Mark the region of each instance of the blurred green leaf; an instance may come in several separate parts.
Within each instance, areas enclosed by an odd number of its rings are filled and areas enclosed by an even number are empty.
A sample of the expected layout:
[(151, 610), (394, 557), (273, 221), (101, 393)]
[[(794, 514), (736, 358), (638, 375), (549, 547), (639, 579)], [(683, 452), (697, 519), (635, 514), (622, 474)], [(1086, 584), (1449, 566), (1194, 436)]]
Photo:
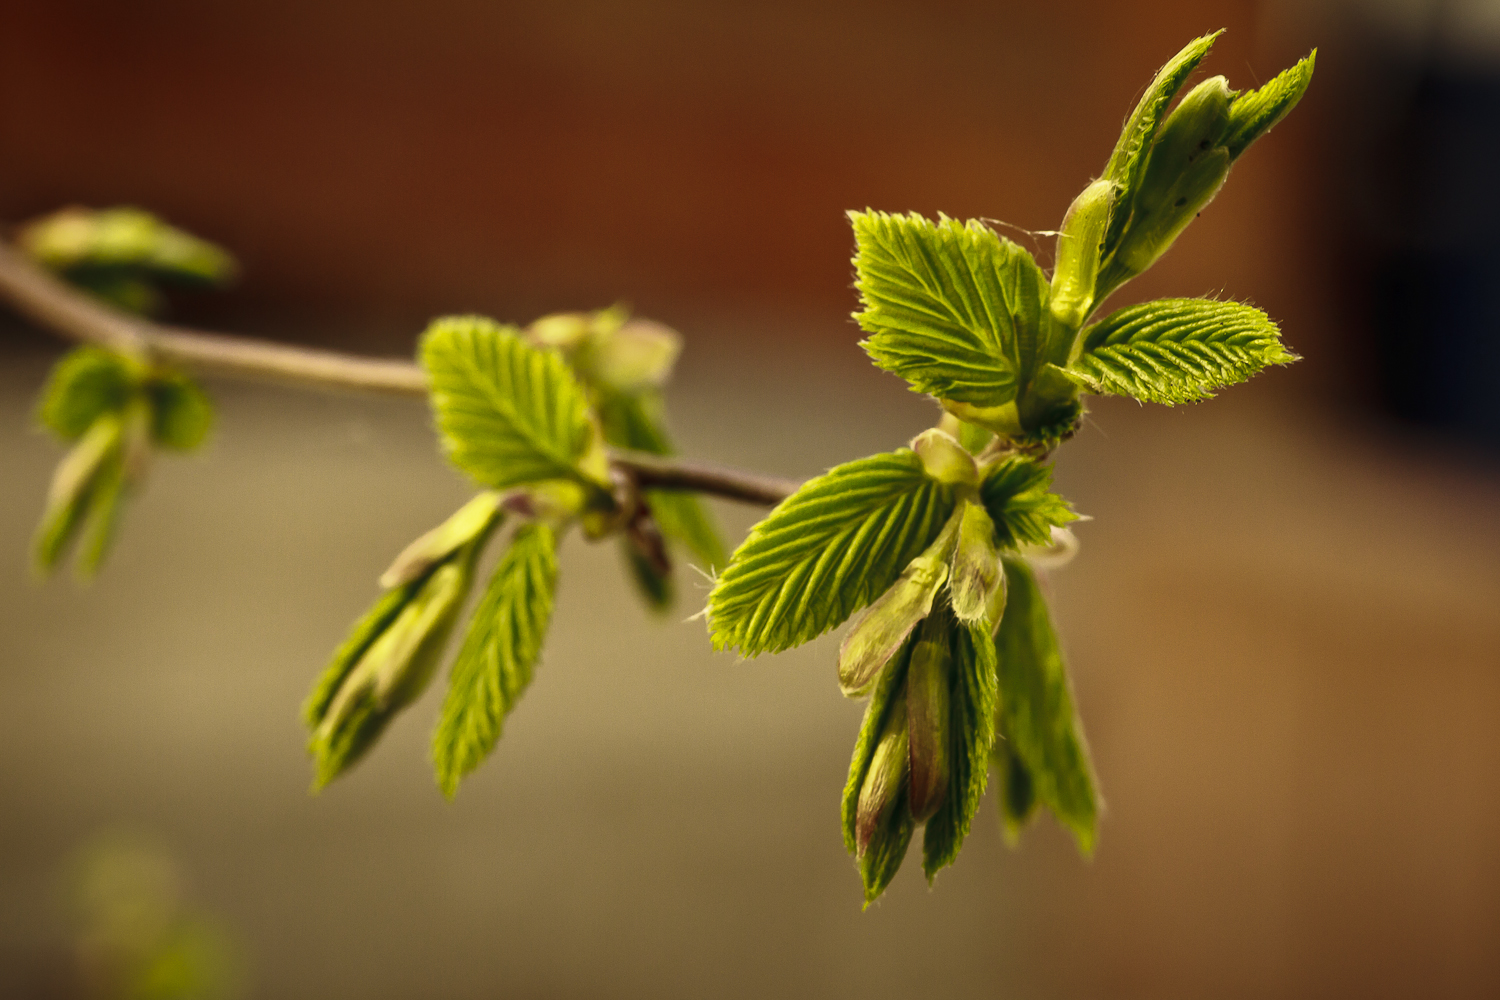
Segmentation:
[(1063, 825), (1072, 831), (1083, 853), (1091, 852), (1095, 841), (1098, 807), (1092, 771), (1080, 723), (1073, 706), (1069, 682), (1048, 609), (1033, 572), (1023, 560), (1005, 560), (1009, 596), (996, 641), (999, 666), (1000, 735), (1026, 768), (1036, 800), (1049, 808)]
[(128, 207), (99, 210), (71, 207), (30, 222), (18, 235), (18, 243), (33, 259), (47, 267), (84, 281), (104, 282), (145, 276), (192, 284), (219, 285), (231, 280), (238, 270), (233, 257), (220, 247), (171, 226), (148, 212)]
[(53, 367), (43, 388), (36, 413), (41, 424), (65, 440), (76, 441), (105, 413), (120, 413), (138, 385), (141, 375), (132, 364), (113, 352), (94, 346), (83, 346), (67, 353)]
[(192, 451), (200, 446), (212, 427), (214, 419), (213, 406), (207, 395), (189, 377), (176, 373), (157, 373), (145, 384), (152, 411), (152, 440), (162, 447), (178, 451)]

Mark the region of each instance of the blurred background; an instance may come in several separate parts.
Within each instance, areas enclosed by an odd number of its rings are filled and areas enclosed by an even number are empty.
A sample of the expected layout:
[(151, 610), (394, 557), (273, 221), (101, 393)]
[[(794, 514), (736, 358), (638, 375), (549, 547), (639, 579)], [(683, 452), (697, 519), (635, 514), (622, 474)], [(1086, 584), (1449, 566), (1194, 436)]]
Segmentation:
[[(1171, 410), (1103, 400), (1058, 463), (1058, 486), (1087, 515), (1081, 557), (1050, 581), (1108, 811), (1092, 862), (1045, 819), (1011, 852), (989, 801), (959, 861), (928, 891), (913, 863), (869, 913), (839, 839), (837, 801), (861, 710), (837, 695), (833, 639), (751, 664), (709, 652), (691, 574), (679, 616), (652, 621), (637, 608), (613, 549), (569, 541), (546, 661), (492, 760), (447, 804), (433, 787), (425, 750), (436, 700), (412, 708), (356, 772), (313, 798), (296, 706), (394, 552), (460, 504), (470, 490), (437, 456), (422, 404), (212, 380), (220, 429), (202, 456), (158, 462), (103, 575), (89, 588), (27, 578), (28, 542), (59, 447), (32, 427), (31, 401), (63, 344), (4, 314), (0, 333), (0, 997), (81, 997), (104, 917), (78, 905), (78, 872), (122, 823), (153, 845), (116, 855), (169, 927), (212, 926), (220, 994), (258, 997), (895, 996), (943, 989), (1006, 997), (1475, 997), (1500, 995), (1500, 427), (1500, 249), (1500, 4), (1493, 0), (1159, 0), (1147, 2), (637, 2), (0, 1), (0, 219), (10, 225), (66, 204), (144, 206), (240, 255), (245, 277), (232, 291), (175, 299), (176, 321), (375, 354), (405, 354), (432, 315), (473, 310), (509, 320), (627, 300), (688, 338), (670, 400), (681, 445), (692, 455), (796, 477), (902, 442), (934, 420), (932, 407), (868, 365), (855, 344), (847, 208), (991, 218), (1050, 264), (1048, 230), (1106, 158), (1122, 119), (1157, 66), (1197, 33), (1228, 27), (1205, 68), (1250, 87), (1318, 46), (1318, 73), (1306, 101), (1237, 166), (1225, 190), (1164, 260), (1118, 299), (1222, 293), (1266, 308), (1304, 359), (1201, 406)], [(757, 512), (717, 507), (736, 542)]]

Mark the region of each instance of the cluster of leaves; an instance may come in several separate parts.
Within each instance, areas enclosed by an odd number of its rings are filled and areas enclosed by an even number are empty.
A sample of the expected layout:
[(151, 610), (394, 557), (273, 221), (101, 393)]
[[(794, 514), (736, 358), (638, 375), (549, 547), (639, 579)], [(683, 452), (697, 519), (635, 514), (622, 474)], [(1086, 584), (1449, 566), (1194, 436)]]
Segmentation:
[(34, 565), (43, 575), (54, 568), (75, 538), (80, 540), (75, 567), (81, 578), (93, 576), (111, 545), (123, 500), (142, 482), (153, 446), (184, 452), (198, 448), (212, 424), (212, 407), (203, 392), (186, 376), (127, 355), (87, 345), (68, 353), (54, 368), (42, 392), (36, 418), (46, 428), (73, 446), (55, 471), (34, 541)]
[[(81, 579), (93, 576), (112, 544), (123, 501), (143, 480), (153, 447), (186, 453), (200, 447), (214, 421), (211, 403), (200, 387), (185, 374), (154, 362), (145, 352), (118, 351), (87, 345), (64, 356), (50, 373), (37, 410), (38, 423), (73, 446), (55, 472), (34, 542), (34, 563), (39, 573), (50, 573), (75, 539), (80, 540), (75, 566)], [(74, 207), (35, 220), (20, 229), (18, 243), (31, 258), (120, 309), (137, 313), (158, 312), (162, 302), (155, 281), (212, 286), (229, 282), (237, 270), (233, 257), (219, 247), (181, 231), (138, 209), (120, 208), (97, 211)]]
[(1027, 252), (983, 223), (853, 211), (862, 345), (876, 365), (935, 398), (946, 412), (943, 423), (894, 453), (853, 461), (810, 481), (752, 530), (715, 584), (707, 608), (713, 644), (751, 657), (807, 643), (865, 609), (846, 634), (839, 652), (840, 686), (849, 697), (870, 696), (843, 799), (844, 834), (871, 902), (882, 893), (901, 864), (916, 826), (924, 823), (923, 862), (928, 879), (957, 856), (994, 765), (1002, 784), (1000, 807), (1006, 830), (1014, 836), (1042, 804), (1072, 830), (1085, 853), (1093, 847), (1099, 810), (1092, 772), (1057, 640), (1027, 552), (1049, 544), (1075, 515), (1050, 489), (1046, 457), (1080, 425), (1083, 392), (1110, 393), (1168, 405), (1202, 399), (1265, 368), (1294, 361), (1266, 314), (1248, 305), (1205, 299), (1166, 299), (1129, 306), (1090, 324), (1095, 309), (1111, 292), (1159, 258), (1222, 186), (1232, 162), (1298, 102), (1313, 73), (1312, 55), (1256, 91), (1234, 92), (1220, 76), (1204, 81), (1167, 110), (1217, 36), (1196, 38), (1160, 71), (1128, 120), (1104, 172), (1077, 197), (1060, 227), (1055, 268), (1048, 277)]
[[(1102, 176), (1085, 187), (1065, 215), (1050, 276), (1023, 249), (980, 222), (866, 211), (852, 213), (863, 346), (875, 364), (941, 404), (943, 419), (904, 448), (842, 464), (807, 482), (769, 514), (728, 558), (716, 527), (688, 493), (640, 487), (608, 457), (607, 446), (671, 455), (660, 395), (681, 345), (674, 332), (616, 309), (548, 316), (523, 329), (472, 316), (436, 320), (419, 346), (443, 451), (484, 490), (400, 554), (381, 580), (384, 592), (335, 652), (304, 706), (318, 788), (347, 770), (433, 679), (490, 540), (505, 539), (454, 662), (432, 749), (439, 784), (448, 795), (493, 749), (539, 658), (555, 599), (558, 540), (575, 524), (591, 539), (615, 537), (648, 605), (661, 610), (673, 602), (669, 539), (710, 567), (722, 567), (705, 609), (713, 645), (749, 657), (791, 649), (854, 619), (838, 650), (839, 686), (849, 697), (869, 697), (843, 797), (843, 831), (871, 902), (890, 884), (920, 824), (927, 878), (955, 860), (994, 768), (1003, 827), (1012, 838), (1044, 805), (1091, 851), (1099, 812), (1095, 781), (1053, 624), (1035, 570), (1038, 553), (1071, 547), (1072, 508), (1051, 490), (1050, 454), (1080, 426), (1085, 392), (1170, 404), (1195, 401), (1293, 358), (1264, 312), (1239, 302), (1176, 298), (1131, 305), (1090, 323), (1104, 299), (1159, 258), (1222, 186), (1233, 161), (1295, 106), (1312, 77), (1314, 53), (1257, 90), (1237, 92), (1215, 76), (1173, 102), (1218, 35), (1196, 38), (1159, 72), (1128, 119)], [(59, 469), (38, 538), (38, 563), (49, 568), (80, 529), (85, 537), (81, 566), (92, 570), (105, 548), (120, 496), (136, 479), (149, 444), (192, 448), (207, 430), (209, 406), (193, 384), (144, 360), (86, 347), (58, 365), (41, 403), (41, 421), (76, 446)], [(226, 254), (128, 209), (109, 213), (64, 212), (27, 230), (32, 255), (117, 302), (147, 307), (150, 276), (217, 281), (233, 270)]]
[(238, 269), (234, 258), (220, 247), (185, 232), (138, 208), (122, 207), (99, 211), (74, 206), (30, 222), (18, 234), (18, 244), (32, 259), (115, 306), (130, 312), (155, 316), (165, 304), (157, 285), (164, 284), (191, 287), (219, 287), (234, 279)]
[(430, 682), (468, 594), (480, 555), (491, 537), (515, 522), (454, 662), (432, 747), (438, 783), (447, 795), (492, 752), (507, 716), (531, 681), (550, 619), (557, 581), (556, 545), (574, 524), (593, 540), (619, 535), (630, 569), (650, 607), (664, 610), (672, 601), (669, 537), (711, 567), (724, 561), (724, 546), (711, 519), (694, 497), (667, 490), (641, 490), (609, 465), (605, 444), (670, 455), (660, 395), (680, 347), (677, 334), (615, 308), (592, 314), (561, 314), (542, 318), (524, 330), (475, 316), (435, 320), (423, 336), (418, 355), (431, 380), (431, 399), (440, 440), (451, 462), (486, 489), (443, 524), (412, 543), (380, 580), (386, 591), (339, 646), (304, 707), (319, 788), (348, 768), (371, 746), (394, 715), (418, 697)]

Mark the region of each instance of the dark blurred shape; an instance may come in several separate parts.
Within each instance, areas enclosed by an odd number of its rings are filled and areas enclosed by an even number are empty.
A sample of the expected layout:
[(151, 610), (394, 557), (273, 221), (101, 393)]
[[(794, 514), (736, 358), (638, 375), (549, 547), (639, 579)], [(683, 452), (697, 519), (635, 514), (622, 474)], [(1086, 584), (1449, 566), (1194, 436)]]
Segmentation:
[[(1356, 17), (1348, 36), (1353, 74), (1345, 82), (1353, 113), (1340, 119), (1336, 186), (1352, 242), (1344, 248), (1354, 263), (1353, 290), (1365, 306), (1375, 354), (1375, 396), (1381, 409), (1401, 421), (1500, 450), (1500, 396), (1494, 389), (1500, 366), (1500, 246), (1500, 186), (1495, 177), (1500, 158), (1500, 34), (1458, 24), (1454, 12), (1475, 4), (1413, 4), (1420, 16), (1403, 24)], [(1497, 47), (1494, 55), (1480, 51), (1487, 42)]]

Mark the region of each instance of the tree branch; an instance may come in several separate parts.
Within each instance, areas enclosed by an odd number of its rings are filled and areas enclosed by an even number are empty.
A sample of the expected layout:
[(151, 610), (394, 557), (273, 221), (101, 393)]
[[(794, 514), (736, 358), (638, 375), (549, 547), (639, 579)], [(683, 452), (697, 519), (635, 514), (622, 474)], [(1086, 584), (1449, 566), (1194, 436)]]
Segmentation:
[[(425, 397), (427, 390), (427, 374), (414, 363), (396, 359), (377, 359), (155, 323), (119, 313), (40, 268), (13, 247), (0, 240), (0, 297), (42, 328), (66, 338), (219, 375), (275, 381), (328, 389), (349, 389)], [(798, 488), (796, 482), (701, 462), (611, 448), (611, 461), (630, 472), (642, 487), (696, 491), (743, 502), (774, 505)]]

